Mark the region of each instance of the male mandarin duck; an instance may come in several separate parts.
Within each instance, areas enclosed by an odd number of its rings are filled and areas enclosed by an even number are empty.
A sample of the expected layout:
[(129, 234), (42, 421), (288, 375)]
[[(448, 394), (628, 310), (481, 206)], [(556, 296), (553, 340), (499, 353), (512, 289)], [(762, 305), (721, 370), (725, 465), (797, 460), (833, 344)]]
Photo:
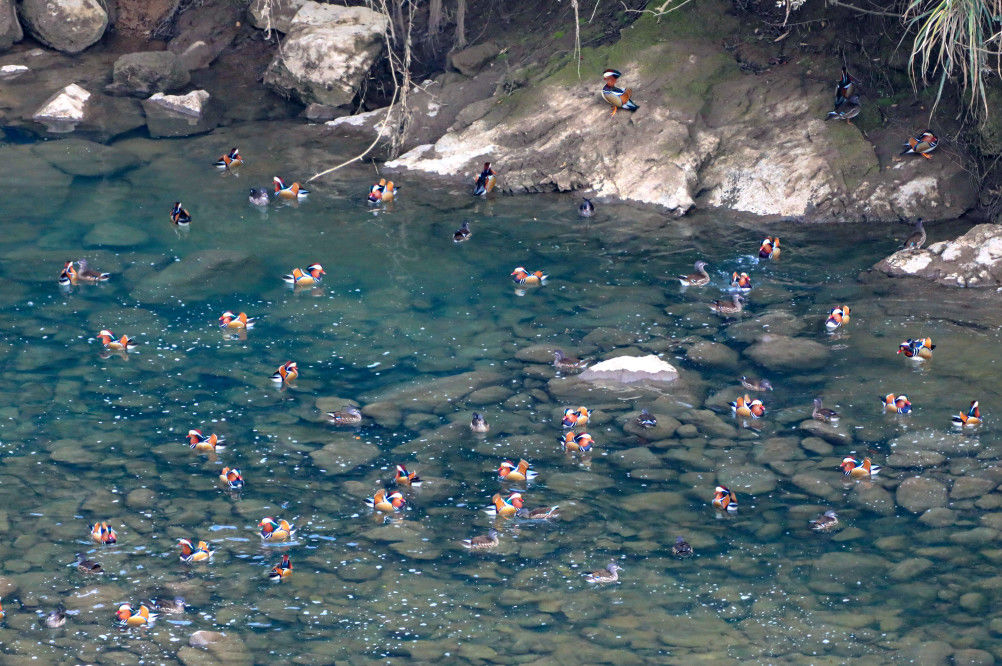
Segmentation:
[(304, 287), (313, 286), (320, 283), (323, 277), (326, 273), (321, 264), (315, 263), (307, 267), (305, 271), (299, 268), (295, 268), (291, 273), (283, 276), (283, 281), (295, 287)]
[(766, 237), (761, 243), (759, 251), (759, 257), (763, 259), (779, 259), (781, 252), (780, 245), (780, 241), (779, 237), (773, 238)]
[[(75, 262), (71, 261), (67, 261), (59, 278), (59, 283), (63, 285), (75, 285), (82, 282), (87, 283), (96, 283), (106, 281), (110, 279), (110, 274), (94, 270), (89, 267), (86, 259), (80, 259)], [(75, 267), (75, 263), (79, 268)]]
[(768, 391), (773, 391), (773, 386), (769, 380), (761, 378), (750, 378), (746, 376), (741, 376), (741, 383), (743, 387), (751, 391), (761, 392)]
[(177, 539), (181, 549), (180, 556), (181, 561), (187, 563), (196, 563), (210, 561), (215, 551), (211, 550), (206, 542), (199, 541), (197, 547), (192, 545), (191, 541), (187, 539)]
[(836, 307), (831, 310), (826, 320), (825, 325), (826, 329), (830, 332), (835, 331), (843, 325), (849, 323), (850, 317), (850, 308), (846, 305), (842, 305)]
[(511, 518), (517, 514), (518, 508), (514, 505), (513, 500), (521, 497), (521, 493), (513, 492), (506, 499), (499, 493), (495, 493), (492, 498), (492, 506), (483, 510), (489, 515), (494, 517)]
[(643, 408), (636, 419), (636, 424), (642, 428), (647, 429), (652, 428), (657, 426), (657, 418), (652, 414), (651, 414), (647, 408)]
[(0, 620), (2, 620), (5, 616), (5, 611), (3, 610), (2, 603), (0, 603)]
[(359, 409), (351, 405), (344, 405), (341, 410), (325, 413), (334, 425), (351, 426), (360, 424), (362, 420), (362, 414)]
[(183, 208), (181, 202), (175, 202), (170, 213), (170, 219), (172, 223), (178, 226), (186, 226), (190, 224), (191, 220), (191, 216), (186, 209)]
[(394, 183), (381, 178), (378, 182), (371, 187), (368, 197), (369, 202), (373, 204), (381, 203), (390, 203), (395, 197), (399, 188), (394, 186)]
[(530, 469), (530, 463), (522, 458), (517, 465), (507, 460), (503, 461), (498, 470), (498, 477), (504, 481), (513, 482), (521, 482), (530, 481), (536, 478), (538, 473)]
[(496, 182), (496, 175), (492, 168), (490, 162), (485, 162), (484, 167), (482, 171), (475, 180), (473, 192), (473, 196), (486, 196), (494, 189)]
[(296, 380), (299, 376), (298, 367), (296, 362), (286, 362), (278, 368), (275, 373), (272, 374), (270, 378), (273, 382), (283, 385), (289, 384)]
[(488, 534), (476, 536), (461, 542), (464, 548), (476, 551), (494, 549), (499, 543), (498, 532), (495, 530), (490, 530)]
[(833, 109), (837, 111), (839, 107), (847, 103), (850, 103), (852, 98), (856, 95), (856, 79), (849, 74), (846, 67), (844, 65), (841, 69), (842, 74), (840, 79), (836, 86)]
[(147, 606), (141, 604), (138, 610), (134, 612), (130, 603), (125, 603), (120, 606), (116, 612), (116, 617), (122, 626), (138, 627), (149, 626), (153, 624), (157, 615), (151, 612)]
[(584, 369), (587, 365), (587, 361), (582, 360), (575, 357), (568, 356), (561, 350), (554, 350), (554, 358), (553, 365), (560, 370), (569, 370)]
[(291, 539), (297, 530), (284, 519), (276, 521), (273, 517), (265, 517), (260, 521), (258, 525), (261, 529), (260, 535), (263, 540), (270, 541), (283, 541)]
[(283, 555), (281, 563), (277, 565), (269, 571), (268, 575), (269, 579), (275, 582), (279, 582), (293, 573), (290, 557), (287, 553)]
[(709, 305), (710, 309), (718, 314), (725, 316), (739, 315), (743, 310), (743, 304), (746, 300), (741, 294), (734, 293), (730, 301), (722, 300), (717, 300)]
[[(573, 447), (566, 444), (566, 436), (565, 439), (565, 449), (573, 451), (579, 451), (585, 453), (590, 452), (594, 445), (594, 441), (591, 435), (586, 432), (573, 435)], [(569, 436), (574, 434), (570, 432), (566, 434)]]
[(906, 239), (899, 249), (921, 249), (927, 239), (927, 234), (923, 224), (923, 218), (918, 218), (915, 223), (914, 230), (912, 234)]
[(840, 522), (836, 512), (832, 510), (828, 510), (822, 515), (810, 521), (809, 525), (812, 530), (816, 532), (830, 532), (834, 530), (839, 526)]
[(715, 493), (712, 502), (712, 506), (720, 511), (735, 513), (738, 509), (738, 502), (735, 494), (724, 486), (716, 486)]
[(738, 417), (747, 418), (752, 416), (750, 407), (751, 399), (746, 395), (737, 398), (736, 400), (729, 403), (731, 407), (733, 415)]
[(288, 186), (286, 186), (281, 178), (273, 176), (274, 195), (280, 198), (292, 200), (305, 199), (308, 195), (310, 191), (302, 187), (297, 181)]
[(921, 133), (909, 138), (906, 144), (904, 144), (905, 150), (900, 153), (901, 156), (911, 153), (918, 154), (927, 159), (931, 159), (930, 153), (938, 147), (938, 138), (928, 129)]
[(117, 533), (105, 522), (94, 523), (91, 532), (91, 539), (96, 542), (108, 545), (117, 543)]
[(230, 311), (226, 311), (219, 319), (221, 327), (225, 328), (243, 330), (253, 328), (255, 319), (247, 317), (246, 313), (242, 312), (236, 315)]
[(869, 458), (864, 458), (862, 464), (852, 457), (845, 457), (840, 466), (842, 468), (844, 475), (854, 479), (869, 479), (878, 474), (881, 468), (873, 464)]
[(123, 336), (119, 339), (115, 339), (113, 334), (105, 328), (99, 332), (97, 337), (101, 340), (105, 348), (114, 351), (130, 351), (136, 347), (137, 343), (131, 338), (127, 336)]
[(906, 414), (910, 413), (912, 409), (912, 404), (905, 394), (900, 395), (888, 394), (881, 399), (883, 408), (887, 412)]
[(479, 434), (484, 434), (489, 431), (490, 427), (481, 413), (474, 412), (471, 420), (470, 427), (473, 432)]
[(518, 266), (511, 273), (512, 279), (516, 284), (526, 286), (537, 286), (545, 283), (548, 277), (542, 271), (528, 272), (524, 267)]
[(817, 421), (834, 424), (838, 422), (840, 418), (839, 413), (827, 408), (822, 407), (822, 398), (815, 398), (813, 405), (812, 418)]
[(464, 242), (470, 238), (472, 234), (470, 229), (468, 220), (464, 220), (460, 228), (455, 231), (453, 237), (454, 243), (460, 243)]
[(682, 286), (704, 286), (710, 283), (710, 277), (706, 269), (707, 262), (701, 260), (694, 263), (694, 272), (687, 275), (681, 275), (677, 276)]
[(595, 207), (591, 200), (587, 198), (583, 198), (582, 202), (578, 208), (578, 212), (580, 217), (588, 218), (593, 216), (595, 211)]
[(402, 494), (397, 491), (388, 494), (384, 489), (379, 489), (373, 497), (365, 499), (365, 504), (375, 511), (383, 513), (393, 513), (400, 510), (404, 506), (406, 502)]
[(927, 360), (932, 358), (932, 352), (937, 346), (931, 342), (931, 338), (927, 338), (921, 339), (909, 339), (899, 345), (898, 354), (904, 354), (905, 357), (915, 360)]
[(978, 425), (982, 422), (978, 400), (973, 400), (966, 414), (962, 411), (957, 415), (952, 417), (952, 421), (955, 426), (962, 427), (972, 427)]
[(750, 277), (746, 272), (739, 273), (735, 271), (732, 276), (731, 288), (738, 291), (746, 293), (750, 291), (752, 287), (752, 282)]
[(563, 427), (568, 428), (578, 427), (586, 425), (589, 421), (591, 413), (586, 407), (582, 406), (576, 409), (572, 408), (565, 408), (562, 420)]
[(539, 507), (532, 509), (525, 509), (522, 496), (520, 494), (516, 497), (512, 496), (511, 502), (517, 509), (516, 517), (523, 520), (540, 521), (553, 519), (559, 517), (558, 506)]
[(616, 583), (619, 578), (618, 572), (623, 568), (614, 561), (611, 561), (605, 569), (590, 572), (585, 574), (585, 580), (590, 583), (603, 584)]
[(244, 486), (244, 481), (240, 470), (236, 468), (224, 467), (219, 476), (220, 481), (230, 489), (233, 490), (241, 490)]
[(77, 273), (73, 261), (67, 261), (64, 266), (64, 267), (59, 276), (58, 280), (59, 284), (65, 286), (77, 284), (79, 281), (77, 277)]
[(640, 107), (631, 99), (632, 93), (631, 89), (622, 89), (616, 86), (617, 81), (622, 75), (619, 71), (612, 69), (608, 69), (603, 74), (604, 85), (601, 92), (602, 98), (613, 107), (612, 114), (614, 116), (620, 108), (634, 113)]
[(188, 441), (190, 448), (203, 453), (216, 451), (225, 448), (224, 439), (214, 433), (207, 436), (203, 434), (201, 430), (197, 429), (190, 429), (187, 434)]
[(94, 575), (103, 573), (103, 568), (100, 563), (86, 558), (82, 553), (76, 554), (77, 560), (75, 564), (77, 568), (81, 573)]
[(422, 481), (416, 473), (408, 471), (404, 465), (397, 465), (394, 481), (397, 486), (416, 487), (421, 485)]
[(677, 537), (673, 546), (672, 547), (672, 552), (676, 557), (685, 558), (691, 557), (694, 553), (694, 552), (691, 546), (682, 536)]
[(239, 153), (238, 148), (234, 147), (228, 153), (221, 156), (214, 164), (215, 167), (222, 169), (230, 169), (238, 167), (243, 164), (243, 160)]

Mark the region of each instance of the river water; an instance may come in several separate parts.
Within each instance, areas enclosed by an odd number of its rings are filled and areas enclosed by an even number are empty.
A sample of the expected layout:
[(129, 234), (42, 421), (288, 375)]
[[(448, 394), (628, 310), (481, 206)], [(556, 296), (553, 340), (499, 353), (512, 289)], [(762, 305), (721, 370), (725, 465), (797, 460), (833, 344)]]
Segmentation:
[[(398, 201), (374, 211), (364, 199), (376, 173), (358, 165), (316, 185), (306, 201), (258, 209), (247, 202), (248, 187), (269, 185), (272, 176), (303, 180), (312, 170), (307, 148), (284, 145), (275, 126), (251, 126), (196, 139), (120, 142), (137, 160), (113, 175), (64, 177), (29, 142), (0, 148), (18, 183), (1, 201), (3, 405), (0, 409), (0, 591), (6, 618), (0, 626), (0, 649), (12, 663), (206, 663), (207, 655), (187, 643), (197, 629), (226, 633), (216, 650), (237, 662), (358, 663), (404, 657), (478, 662), (637, 663), (692, 660), (835, 663), (863, 655), (877, 662), (918, 655), (980, 664), (1002, 654), (1002, 624), (990, 616), (1000, 600), (1002, 501), (997, 419), (998, 331), (980, 296), (888, 281), (864, 272), (910, 232), (904, 225), (801, 227), (718, 211), (674, 219), (626, 205), (599, 204), (595, 218), (580, 220), (574, 195), (472, 198), (467, 187), (403, 176)], [(676, 386), (597, 389), (550, 365), (553, 348), (596, 361), (621, 353), (658, 354), (682, 371)], [(543, 524), (494, 520), (482, 511), (496, 492), (522, 487), (497, 481), (498, 464), (526, 457), (540, 475), (525, 491), (527, 507), (560, 505), (560, 518)], [(391, 480), (398, 463), (424, 478), (398, 516), (374, 516), (362, 501)], [(151, 628), (119, 628), (114, 617), (118, 605), (184, 596), (186, 613), (161, 616)], [(563, 407), (590, 407), (593, 455), (568, 457), (558, 443)], [(733, 418), (727, 403), (743, 394), (741, 375), (769, 378), (765, 418), (747, 424)], [(748, 272), (754, 285), (742, 316), (721, 318), (707, 304), (725, 297), (733, 270)], [(107, 283), (61, 289), (56, 280), (65, 261), (80, 258), (113, 275)], [(287, 519), (298, 528), (291, 545), (262, 544), (256, 525), (265, 516)], [(872, 482), (846, 480), (838, 466), (845, 456), (868, 457), (884, 468)], [(319, 288), (292, 291), (281, 275), (314, 262), (327, 270)], [(937, 344), (933, 360), (919, 364), (894, 353), (905, 338), (927, 336)], [(211, 456), (190, 450), (184, 435), (193, 427), (225, 437), (226, 448)], [(208, 541), (216, 553), (207, 565), (179, 562), (179, 538)], [(709, 504), (717, 483), (727, 483), (740, 499), (737, 515), (719, 517)], [(712, 285), (682, 290), (675, 279), (699, 258), (709, 262)], [(222, 334), (216, 320), (225, 311), (246, 312), (257, 324), (245, 336)], [(365, 407), (358, 429), (331, 426), (323, 415), (348, 403)], [(949, 420), (978, 398), (987, 423), (961, 434)], [(549, 274), (547, 285), (521, 292), (508, 276), (517, 265)], [(248, 163), (235, 173), (219, 173), (209, 165), (237, 141)], [(906, 392), (915, 408), (909, 416), (883, 414), (880, 396)], [(100, 329), (137, 340), (131, 354), (103, 353)], [(598, 586), (583, 577), (614, 559), (622, 566), (619, 583)], [(851, 322), (833, 335), (823, 330), (826, 313), (840, 303), (851, 306)], [(843, 415), (834, 428), (809, 421), (815, 396)], [(239, 466), (247, 485), (239, 494), (222, 489), (217, 478), (223, 466)], [(815, 535), (807, 522), (829, 508), (838, 512), (841, 530)], [(284, 361), (297, 361), (301, 377), (280, 390), (268, 378)], [(459, 542), (497, 527), (496, 549), (470, 553)], [(781, 237), (781, 260), (759, 262), (757, 248), (765, 234)], [(107, 521), (118, 533), (117, 545), (96, 545), (88, 536), (96, 521)], [(178, 231), (167, 218), (176, 199), (194, 216), (189, 231)], [(930, 226), (931, 241), (951, 238), (970, 225), (962, 221)], [(73, 564), (77, 552), (102, 563), (105, 574), (85, 577)], [(294, 574), (277, 585), (266, 574), (288, 552)], [(39, 620), (62, 603), (68, 611), (65, 627), (49, 629)], [(467, 427), (473, 411), (483, 412), (492, 430), (479, 438)], [(633, 424), (639, 409), (650, 408), (660, 423), (646, 432)], [(676, 536), (686, 537), (696, 556), (679, 560), (670, 552)], [(473, 238), (456, 246), (451, 234), (469, 219)]]

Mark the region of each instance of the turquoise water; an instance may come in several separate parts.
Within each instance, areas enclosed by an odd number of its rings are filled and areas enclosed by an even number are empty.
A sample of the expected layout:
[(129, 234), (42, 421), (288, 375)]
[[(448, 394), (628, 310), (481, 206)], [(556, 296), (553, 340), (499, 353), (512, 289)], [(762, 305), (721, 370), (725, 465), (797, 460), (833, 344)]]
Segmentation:
[[(199, 660), (187, 637), (200, 629), (227, 632), (225, 650), (235, 661), (431, 659), (632, 663), (689, 659), (837, 662), (864, 654), (875, 660), (976, 649), (1002, 656), (991, 611), (998, 603), (1001, 522), (997, 435), (998, 319), (989, 296), (892, 282), (862, 272), (892, 250), (909, 229), (883, 226), (802, 227), (716, 211), (670, 220), (654, 211), (607, 203), (588, 221), (576, 217), (577, 198), (565, 194), (473, 200), (466, 188), (399, 174), (400, 198), (387, 209), (370, 210), (364, 196), (377, 174), (363, 165), (339, 172), (298, 205), (250, 206), (247, 188), (268, 185), (273, 175), (304, 181), (316, 156), (275, 125), (191, 140), (122, 142), (143, 164), (110, 177), (62, 177), (33, 157), (31, 144), (3, 148), (9, 169), (50, 184), (43, 196), (5, 197), (1, 247), (4, 399), (0, 408), (0, 539), (3, 652), (55, 663)], [(595, 361), (627, 351), (658, 354), (683, 371), (675, 387), (604, 390), (557, 373), (549, 363), (554, 348)], [(501, 460), (527, 457), (541, 476), (525, 492), (527, 506), (560, 505), (561, 518), (548, 523), (499, 522), (500, 544), (493, 552), (469, 553), (459, 543), (495, 525), (482, 510), (504, 486), (495, 476)], [(390, 480), (401, 462), (426, 480), (395, 519), (373, 516), (362, 500)], [(586, 458), (565, 456), (557, 441), (564, 406), (590, 406), (596, 451)], [(161, 617), (150, 629), (118, 628), (114, 615), (119, 603), (184, 596), (187, 613)], [(743, 375), (769, 377), (777, 390), (763, 394), (767, 415), (747, 428), (729, 414)], [(732, 270), (747, 271), (755, 281), (746, 314), (728, 320), (709, 312), (708, 302), (724, 297)], [(55, 281), (64, 262), (78, 257), (113, 275), (109, 283), (61, 290)], [(765, 333), (792, 335), (819, 359), (812, 363), (752, 350)], [(265, 515), (288, 519), (299, 528), (291, 546), (262, 545), (255, 526)], [(884, 468), (874, 482), (846, 482), (837, 466), (846, 455), (867, 456)], [(318, 261), (328, 273), (320, 288), (293, 293), (280, 276)], [(895, 354), (899, 341), (929, 335), (937, 345), (933, 361), (918, 365)], [(178, 562), (177, 538), (208, 541), (217, 552), (206, 566)], [(978, 398), (987, 422), (975, 432), (954, 432), (949, 417)], [(216, 319), (226, 310), (246, 312), (257, 324), (244, 338), (221, 334)], [(225, 436), (227, 448), (212, 457), (185, 445), (190, 427)], [(714, 284), (682, 291), (674, 277), (702, 258), (709, 262)], [(333, 427), (322, 415), (352, 401), (367, 415), (359, 429)], [(739, 494), (738, 515), (718, 518), (708, 502), (721, 481)], [(548, 284), (520, 295), (508, 276), (516, 265), (548, 273)], [(129, 355), (103, 355), (97, 332), (105, 328), (139, 342)], [(807, 425), (815, 395), (843, 415), (835, 429)], [(233, 176), (208, 165), (235, 142), (249, 163)], [(617, 584), (597, 588), (582, 577), (615, 558), (624, 568)], [(878, 397), (906, 392), (915, 406), (909, 417), (884, 416)], [(842, 302), (852, 306), (852, 322), (834, 336), (823, 332), (826, 312)], [(286, 360), (297, 361), (301, 374), (295, 385), (279, 391), (268, 378)], [(216, 478), (224, 465), (240, 467), (247, 485), (239, 495), (222, 489)], [(782, 237), (782, 260), (759, 264), (755, 252), (765, 234)], [(839, 512), (842, 530), (814, 535), (806, 523), (827, 509)], [(88, 539), (95, 521), (108, 521), (118, 532), (118, 544), (98, 547)], [(194, 215), (190, 231), (179, 233), (167, 220), (176, 199)], [(105, 575), (86, 578), (72, 564), (78, 551), (102, 563)], [(38, 619), (62, 602), (69, 612), (65, 628), (48, 630)], [(659, 416), (658, 430), (638, 433), (631, 423), (642, 406)], [(266, 578), (286, 551), (295, 573), (278, 586)], [(963, 221), (931, 227), (931, 241), (951, 238), (968, 226)], [(478, 438), (467, 428), (472, 411), (484, 412), (492, 431)], [(676, 560), (670, 546), (680, 534), (693, 545), (696, 557)], [(467, 218), (474, 236), (455, 246), (451, 233)], [(928, 484), (909, 496), (897, 486), (916, 475)]]

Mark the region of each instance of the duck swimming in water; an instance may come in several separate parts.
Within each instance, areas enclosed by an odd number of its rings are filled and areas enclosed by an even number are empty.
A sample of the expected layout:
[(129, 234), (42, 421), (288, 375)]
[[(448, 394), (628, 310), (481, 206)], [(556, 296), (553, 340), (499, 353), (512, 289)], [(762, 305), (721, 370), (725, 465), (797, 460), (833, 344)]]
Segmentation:
[(517, 508), (516, 518), (529, 521), (545, 521), (555, 519), (559, 517), (559, 506), (547, 506), (530, 509), (524, 508), (523, 498), (520, 496), (512, 500), (512, 504)]
[(490, 530), (487, 535), (476, 536), (462, 541), (463, 547), (473, 551), (489, 550), (495, 548), (499, 543), (498, 533), (497, 530)]
[(587, 453), (592, 450), (594, 443), (592, 436), (587, 432), (580, 433), (566, 432), (563, 437), (557, 437), (566, 453), (572, 453), (578, 452)]
[(219, 481), (231, 490), (242, 490), (244, 486), (244, 481), (240, 470), (236, 468), (224, 467), (219, 476)]
[(266, 207), (270, 201), (267, 189), (252, 187), (249, 191), (248, 201), (252, 204), (262, 207)]
[(111, 545), (117, 543), (117, 533), (105, 522), (94, 523), (91, 532), (91, 539), (96, 542), (107, 545)]
[(743, 310), (743, 304), (745, 300), (743, 296), (739, 294), (733, 294), (731, 301), (717, 300), (709, 305), (711, 311), (724, 316), (732, 316), (740, 314)]
[(227, 311), (219, 318), (220, 326), (224, 328), (239, 330), (246, 330), (254, 327), (254, 319), (247, 317), (246, 313), (242, 312), (236, 315), (230, 311)]
[(365, 499), (365, 504), (376, 512), (385, 513), (393, 513), (401, 510), (406, 503), (402, 494), (397, 491), (388, 494), (384, 489), (379, 489), (373, 497)]
[(966, 413), (961, 412), (957, 415), (952, 417), (952, 421), (955, 426), (962, 427), (971, 427), (980, 425), (982, 421), (979, 406), (979, 401), (974, 400)]
[(812, 418), (817, 421), (833, 424), (838, 422), (840, 418), (838, 412), (822, 407), (822, 398), (814, 398), (814, 408), (813, 406)]
[(407, 468), (402, 464), (396, 466), (396, 474), (394, 478), (394, 481), (397, 486), (406, 487), (418, 487), (421, 485), (422, 481), (416, 472), (408, 472)]
[(566, 428), (581, 427), (588, 424), (591, 414), (587, 407), (582, 406), (577, 408), (565, 408), (562, 419), (562, 426)]
[(731, 287), (732, 290), (736, 290), (743, 293), (746, 293), (750, 291), (752, 287), (752, 282), (750, 276), (745, 272), (739, 273), (735, 271), (732, 276)]
[(120, 606), (116, 612), (116, 617), (122, 626), (137, 627), (146, 627), (153, 624), (157, 616), (156, 614), (150, 612), (148, 607), (141, 604), (138, 610), (134, 611), (129, 603), (125, 603)]
[(687, 558), (692, 556), (694, 552), (690, 544), (682, 537), (678, 535), (672, 548), (672, 552), (676, 557), (683, 558)]
[(187, 434), (188, 444), (190, 448), (201, 453), (212, 453), (225, 448), (224, 442), (224, 438), (213, 433), (207, 436), (203, 434), (201, 430), (197, 429), (190, 429)]
[(678, 279), (683, 287), (690, 286), (704, 286), (710, 283), (710, 276), (706, 270), (707, 262), (701, 260), (694, 263), (694, 272), (687, 275), (679, 275)]
[(45, 615), (43, 622), (47, 628), (59, 628), (65, 625), (67, 618), (64, 605), (60, 604), (58, 608)]
[(198, 563), (210, 561), (215, 551), (209, 548), (208, 544), (203, 541), (199, 541), (197, 546), (194, 546), (190, 540), (186, 539), (177, 539), (180, 546), (180, 560), (185, 563)]
[(268, 577), (274, 582), (279, 582), (291, 575), (292, 571), (291, 559), (288, 553), (283, 555), (281, 563), (272, 568), (269, 572)]
[(623, 568), (614, 561), (611, 561), (605, 569), (595, 571), (584, 574), (586, 581), (590, 583), (603, 584), (616, 583), (619, 579), (619, 572)]
[(270, 378), (273, 382), (282, 385), (288, 385), (295, 381), (299, 375), (298, 366), (296, 362), (289, 362), (283, 363)]
[(582, 202), (578, 208), (578, 212), (579, 216), (585, 218), (589, 218), (593, 216), (595, 211), (595, 208), (591, 200), (587, 198), (583, 198)]
[(76, 555), (77, 560), (75, 564), (78, 570), (82, 573), (90, 575), (94, 575), (103, 573), (103, 568), (100, 563), (86, 558), (81, 552)]
[(531, 481), (538, 476), (537, 472), (530, 469), (530, 463), (522, 458), (517, 465), (507, 460), (503, 461), (498, 470), (498, 477), (502, 480), (509, 482), (522, 482)]
[(113, 335), (109, 330), (105, 329), (100, 331), (97, 337), (101, 340), (106, 349), (114, 351), (130, 351), (135, 348), (137, 344), (134, 339), (124, 336), (116, 340)]
[(214, 166), (220, 169), (233, 169), (242, 165), (243, 164), (243, 160), (239, 153), (238, 148), (234, 147), (228, 153), (221, 156), (214, 164)]
[(741, 383), (743, 387), (751, 391), (763, 392), (766, 391), (773, 391), (773, 387), (770, 381), (766, 379), (762, 379), (750, 378), (746, 376), (741, 376)]
[(881, 468), (879, 466), (873, 465), (871, 461), (868, 457), (863, 460), (862, 464), (857, 460), (852, 457), (845, 457), (840, 466), (842, 468), (844, 475), (857, 480), (866, 479), (870, 479), (878, 474)]
[[(106, 281), (110, 279), (110, 274), (90, 269), (87, 259), (79, 259), (76, 261), (77, 267), (75, 278), (76, 282), (98, 283)], [(72, 268), (72, 262), (69, 267)]]
[(898, 354), (902, 354), (907, 358), (918, 361), (924, 360), (928, 360), (932, 358), (932, 352), (937, 346), (931, 342), (931, 338), (925, 338), (923, 339), (909, 339), (899, 344)]
[(380, 179), (377, 183), (372, 186), (369, 193), (368, 200), (370, 204), (389, 203), (394, 199), (399, 189), (393, 182), (385, 179)]
[(290, 540), (296, 532), (296, 528), (283, 519), (277, 521), (271, 517), (264, 517), (257, 526), (261, 528), (260, 535), (262, 540), (274, 542)]
[(323, 275), (327, 274), (320, 263), (315, 263), (307, 267), (305, 271), (299, 268), (293, 269), (291, 273), (283, 276), (283, 281), (294, 288), (311, 287), (320, 284)]
[(492, 498), (492, 505), (483, 511), (493, 517), (510, 518), (514, 517), (519, 509), (514, 505), (513, 500), (521, 498), (521, 493), (513, 492), (506, 499), (499, 493), (495, 493)]
[(479, 434), (484, 434), (488, 432), (490, 428), (482, 414), (474, 412), (471, 420), (470, 427), (473, 432)]
[(455, 231), (453, 239), (455, 244), (464, 242), (470, 238), (472, 234), (470, 229), (468, 220), (464, 220), (460, 228)]
[(538, 286), (544, 284), (549, 276), (544, 275), (542, 271), (528, 272), (525, 268), (520, 266), (515, 268), (511, 273), (512, 278), (515, 283), (521, 286)]
[(907, 414), (911, 412), (912, 408), (912, 404), (905, 394), (896, 396), (893, 394), (888, 394), (881, 399), (881, 401), (885, 412)]
[(759, 249), (759, 257), (762, 259), (779, 259), (781, 251), (778, 237), (774, 238), (767, 237), (762, 242)]
[(191, 216), (186, 209), (183, 208), (181, 202), (175, 202), (170, 213), (170, 219), (173, 224), (184, 227), (189, 225), (191, 221)]
[(901, 156), (908, 154), (918, 154), (927, 159), (931, 159), (930, 153), (938, 147), (939, 139), (928, 129), (913, 137), (910, 137), (904, 146), (905, 150), (900, 153)]
[(836, 307), (831, 310), (825, 322), (826, 331), (833, 332), (849, 322), (850, 318), (850, 306), (842, 305)]
[(490, 162), (485, 162), (482, 172), (477, 177), (474, 184), (473, 195), (486, 197), (494, 189), (496, 182), (496, 175), (492, 168)]
[(840, 522), (836, 512), (832, 510), (828, 510), (822, 515), (810, 521), (809, 526), (813, 531), (823, 533), (834, 531), (839, 526)]
[(617, 81), (622, 75), (619, 71), (612, 69), (608, 69), (603, 74), (604, 85), (601, 92), (602, 98), (613, 107), (612, 113), (613, 117), (621, 108), (634, 113), (639, 107), (632, 99), (632, 89), (622, 89), (616, 86)]
[(657, 419), (654, 415), (650, 413), (648, 409), (643, 408), (636, 419), (637, 425), (645, 429), (653, 428), (657, 426)]
[(286, 186), (281, 178), (275, 176), (273, 178), (274, 196), (284, 199), (291, 200), (297, 200), (305, 199), (311, 193), (297, 182), (295, 182), (288, 186)]
[(737, 512), (738, 508), (738, 502), (735, 494), (724, 486), (717, 486), (711, 503), (713, 507), (722, 512), (731, 513)]
[(351, 405), (344, 405), (341, 410), (326, 413), (326, 415), (335, 425), (346, 426), (354, 426), (360, 424), (362, 420), (362, 414), (358, 408)]
[(574, 357), (565, 355), (562, 350), (556, 349), (558, 350), (554, 350), (554, 358), (553, 365), (560, 370), (572, 370), (583, 369), (587, 366), (587, 362)]

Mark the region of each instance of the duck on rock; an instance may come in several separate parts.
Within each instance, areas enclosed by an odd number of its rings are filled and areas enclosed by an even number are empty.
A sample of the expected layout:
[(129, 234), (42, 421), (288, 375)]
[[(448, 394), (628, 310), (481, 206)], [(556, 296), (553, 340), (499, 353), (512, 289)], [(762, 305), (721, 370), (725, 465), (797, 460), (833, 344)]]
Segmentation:
[(931, 159), (930, 153), (938, 147), (939, 140), (931, 131), (927, 129), (913, 137), (910, 137), (904, 147), (905, 149), (899, 155), (914, 154), (918, 154), (927, 159)]
[(486, 197), (494, 188), (496, 184), (496, 174), (491, 167), (491, 162), (485, 162), (482, 172), (477, 177), (474, 184), (473, 195)]
[(603, 99), (613, 107), (612, 113), (613, 117), (621, 108), (634, 113), (639, 107), (636, 103), (632, 101), (632, 89), (622, 89), (616, 86), (617, 81), (622, 75), (619, 71), (612, 69), (607, 69), (603, 74), (604, 86), (601, 93)]

